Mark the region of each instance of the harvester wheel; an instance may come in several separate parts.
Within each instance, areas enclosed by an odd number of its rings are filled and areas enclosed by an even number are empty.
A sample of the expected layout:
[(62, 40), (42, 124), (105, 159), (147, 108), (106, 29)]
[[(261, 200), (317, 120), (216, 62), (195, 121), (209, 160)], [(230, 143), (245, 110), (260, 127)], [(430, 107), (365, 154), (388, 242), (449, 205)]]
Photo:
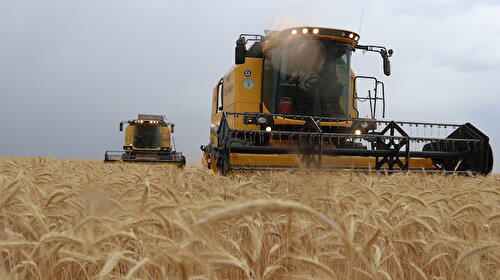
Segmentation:
[(184, 167), (186, 164), (186, 160), (185, 156), (182, 156), (181, 159), (181, 166), (179, 167)]

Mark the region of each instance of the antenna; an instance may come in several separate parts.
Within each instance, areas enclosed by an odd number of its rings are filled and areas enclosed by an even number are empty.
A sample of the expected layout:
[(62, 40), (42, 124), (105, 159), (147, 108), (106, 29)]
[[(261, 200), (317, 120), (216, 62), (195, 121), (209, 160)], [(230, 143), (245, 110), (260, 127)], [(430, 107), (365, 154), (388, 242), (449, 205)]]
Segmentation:
[(359, 30), (358, 34), (361, 35), (361, 31), (362, 23), (364, 12), (364, 8), (363, 6), (360, 20), (359, 29)]

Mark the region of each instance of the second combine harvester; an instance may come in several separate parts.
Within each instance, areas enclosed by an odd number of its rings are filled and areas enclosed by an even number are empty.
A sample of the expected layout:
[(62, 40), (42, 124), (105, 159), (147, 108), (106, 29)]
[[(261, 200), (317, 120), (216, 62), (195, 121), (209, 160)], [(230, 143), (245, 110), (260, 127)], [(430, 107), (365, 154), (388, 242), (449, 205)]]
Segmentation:
[(177, 152), (172, 147), (172, 134), (174, 131), (174, 124), (170, 122), (166, 122), (164, 116), (160, 115), (139, 114), (137, 119), (120, 122), (119, 130), (123, 132), (123, 124), (129, 124), (125, 129), (125, 138), (123, 151), (106, 151), (104, 162), (120, 161), (127, 162), (158, 162), (165, 163), (182, 167), (186, 164), (186, 160), (181, 152)]
[[(235, 64), (214, 88), (213, 93), (210, 134), (210, 144), (201, 147), (203, 153), (202, 164), (220, 173), (307, 168), (324, 170), (338, 169), (404, 171), (470, 172), (488, 174), (492, 169), (493, 159), (488, 137), (470, 124), (421, 123), (380, 120), (375, 118), (377, 106), (382, 108), (382, 119), (385, 114), (384, 84), (374, 77), (356, 76), (351, 67), (351, 55), (356, 50), (380, 53), (385, 75), (390, 75), (390, 58), (392, 51), (383, 47), (358, 44), (359, 34), (344, 30), (310, 27), (302, 27), (269, 32), (264, 35), (241, 34), (236, 43)], [(358, 102), (368, 104), (370, 118), (360, 118)], [(365, 81), (372, 83), (373, 87), (363, 95), (358, 93), (357, 85)], [(254, 43), (247, 51), (246, 46), (250, 40)]]

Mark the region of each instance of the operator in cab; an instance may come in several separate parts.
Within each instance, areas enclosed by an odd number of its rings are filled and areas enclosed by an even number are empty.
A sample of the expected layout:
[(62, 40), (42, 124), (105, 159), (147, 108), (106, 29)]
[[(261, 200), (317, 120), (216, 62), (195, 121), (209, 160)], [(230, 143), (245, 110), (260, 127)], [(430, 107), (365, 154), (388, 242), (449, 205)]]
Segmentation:
[(277, 86), (276, 113), (299, 115), (308, 115), (322, 117), (336, 117), (343, 118), (347, 117), (349, 86), (349, 69), (347, 68), (350, 51), (344, 44), (338, 44), (328, 40), (307, 39), (292, 42), (279, 49), (271, 50), (270, 57), (266, 57), (264, 68), (279, 75)]

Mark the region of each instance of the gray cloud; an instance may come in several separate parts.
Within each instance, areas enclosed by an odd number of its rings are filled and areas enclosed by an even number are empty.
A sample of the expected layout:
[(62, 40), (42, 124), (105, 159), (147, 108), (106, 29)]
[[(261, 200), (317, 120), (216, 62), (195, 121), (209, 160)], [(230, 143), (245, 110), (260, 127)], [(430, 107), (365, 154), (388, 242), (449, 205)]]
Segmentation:
[[(404, 55), (419, 60), (426, 60), (434, 67), (447, 67), (455, 71), (464, 72), (499, 71), (500, 59), (500, 52), (496, 46), (500, 44), (500, 37), (492, 35), (500, 33), (500, 23), (497, 18), (500, 11), (500, 4), (496, 1), (458, 1), (423, 1), (416, 5), (389, 5), (389, 13), (394, 12), (391, 21), (395, 24), (391, 26), (390, 32), (398, 37), (408, 37), (408, 40), (396, 42), (400, 49), (404, 51)], [(398, 9), (408, 9), (407, 12), (396, 10)], [(427, 11), (419, 14), (420, 9)]]
[(402, 16), (406, 15), (411, 16), (417, 16), (429, 19), (433, 19), (441, 17), (456, 17), (470, 12), (470, 11), (482, 6), (498, 6), (498, 1), (494, 0), (420, 0), (417, 4), (415, 1), (407, 0), (402, 0), (398, 1), (388, 1), (384, 6), (392, 16)]

